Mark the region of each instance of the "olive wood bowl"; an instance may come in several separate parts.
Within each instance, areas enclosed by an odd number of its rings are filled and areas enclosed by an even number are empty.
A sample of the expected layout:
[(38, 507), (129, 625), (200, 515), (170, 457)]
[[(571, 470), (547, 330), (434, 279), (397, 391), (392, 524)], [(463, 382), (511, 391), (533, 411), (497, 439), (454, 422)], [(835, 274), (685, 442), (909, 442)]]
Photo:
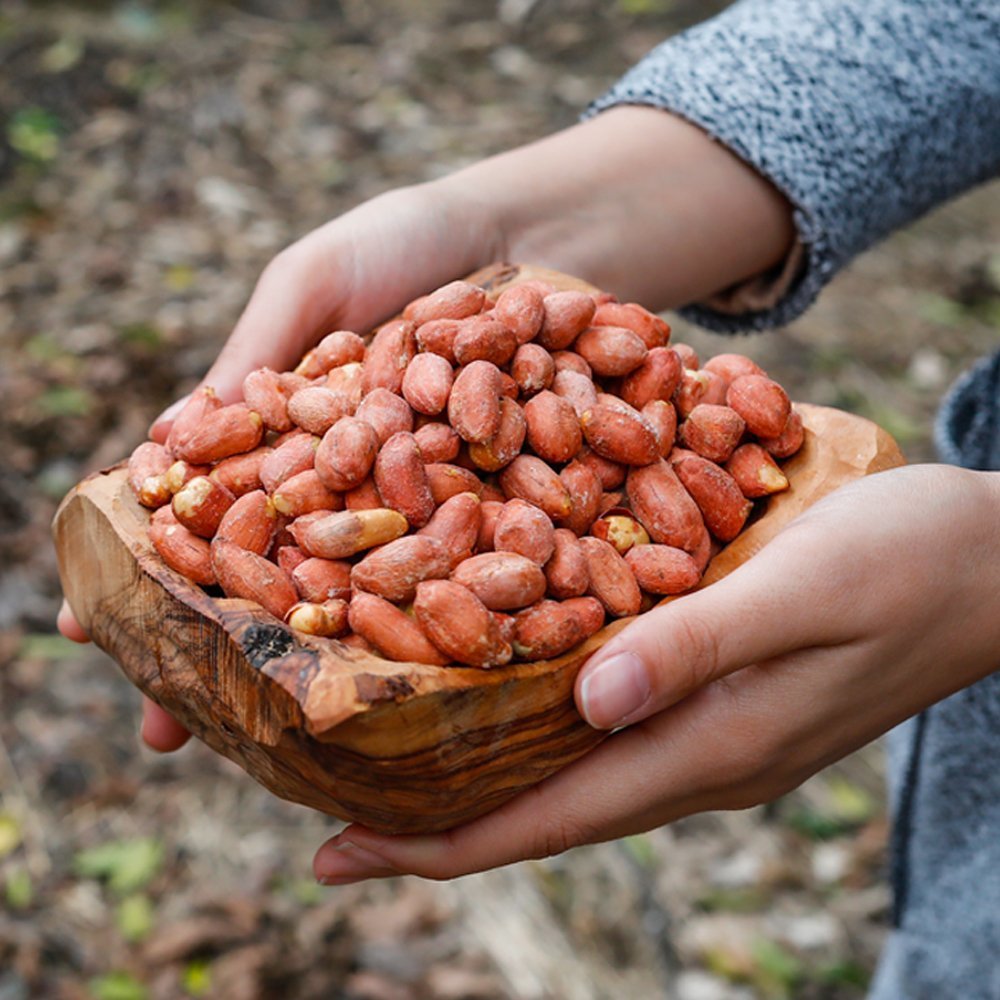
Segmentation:
[[(628, 622), (616, 620), (574, 649), (555, 659), (486, 670), (388, 661), (331, 640), (298, 633), (250, 601), (212, 596), (164, 564), (148, 540), (149, 511), (136, 503), (122, 465), (91, 475), (70, 492), (55, 515), (54, 532), (64, 592), (78, 620), (98, 645), (112, 656), (134, 684), (212, 748), (230, 758), (276, 795), (385, 832), (431, 832), (453, 827), (489, 811), (580, 757), (608, 735), (588, 727), (574, 708), (573, 684), (582, 662)], [(844, 482), (903, 463), (892, 437), (870, 421), (832, 409), (797, 403), (807, 429), (803, 449), (782, 466), (791, 488), (770, 498), (743, 533), (713, 558), (700, 586), (710, 585), (750, 558), (798, 514)], [(562, 288), (591, 288), (577, 279), (536, 268), (497, 264), (470, 277), (494, 294), (513, 283), (540, 277)]]

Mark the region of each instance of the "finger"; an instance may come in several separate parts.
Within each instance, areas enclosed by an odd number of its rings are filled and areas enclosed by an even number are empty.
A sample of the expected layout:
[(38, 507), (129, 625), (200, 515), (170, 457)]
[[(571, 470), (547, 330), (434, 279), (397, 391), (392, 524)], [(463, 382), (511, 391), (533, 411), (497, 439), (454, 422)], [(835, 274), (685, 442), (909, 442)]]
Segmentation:
[(90, 641), (87, 634), (80, 625), (66, 600), (64, 598), (57, 616), (57, 627), (59, 631), (65, 638), (78, 643), (86, 643)]
[[(578, 761), (485, 816), (440, 834), (388, 836), (354, 824), (321, 846), (314, 859), (315, 876), (324, 884), (335, 885), (401, 874), (413, 874), (434, 879), (447, 879), (531, 858), (546, 857), (583, 844), (594, 843), (636, 833), (691, 813), (717, 807), (721, 788), (739, 778), (732, 764), (756, 738), (734, 713), (730, 696), (715, 686), (651, 720), (615, 734)], [(650, 768), (655, 766), (656, 782), (650, 780)], [(718, 738), (706, 738), (705, 733), (718, 733)]]
[(154, 702), (144, 695), (142, 713), (141, 738), (151, 749), (161, 752), (169, 752), (179, 749), (190, 739), (190, 733), (171, 716)]
[[(811, 646), (833, 644), (848, 637), (846, 616), (833, 610), (844, 595), (844, 586), (824, 555), (828, 544), (824, 532), (793, 526), (728, 576), (699, 591), (648, 612), (609, 641), (586, 663), (576, 681), (575, 695), (580, 712), (595, 728), (612, 729), (645, 719), (722, 676), (747, 666)], [(802, 594), (809, 593), (809, 613), (803, 613)], [(844, 552), (835, 545), (841, 562)]]

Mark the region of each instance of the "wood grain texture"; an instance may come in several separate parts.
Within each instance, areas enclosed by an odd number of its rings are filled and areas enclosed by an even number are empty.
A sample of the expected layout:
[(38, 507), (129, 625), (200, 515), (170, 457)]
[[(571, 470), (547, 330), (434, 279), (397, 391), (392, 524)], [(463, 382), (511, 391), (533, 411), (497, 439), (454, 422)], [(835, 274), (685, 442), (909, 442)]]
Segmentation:
[[(53, 524), (64, 592), (84, 629), (118, 662), (131, 681), (210, 746), (232, 759), (277, 795), (386, 832), (430, 832), (448, 828), (487, 812), (581, 756), (606, 736), (586, 725), (573, 707), (574, 678), (585, 659), (626, 623), (617, 620), (559, 659), (489, 670), (397, 663), (364, 654), (340, 642), (298, 634), (251, 602), (210, 595), (163, 564), (145, 533), (150, 514), (135, 501), (121, 466), (90, 476), (65, 498)], [(807, 430), (804, 448), (783, 466), (792, 488), (770, 499), (762, 515), (712, 560), (702, 585), (708, 585), (746, 561), (800, 512), (846, 481), (903, 463), (893, 439), (871, 422), (834, 410), (798, 404)], [(518, 281), (541, 276), (561, 288), (590, 288), (583, 282), (536, 268), (496, 265), (472, 276), (492, 294)]]

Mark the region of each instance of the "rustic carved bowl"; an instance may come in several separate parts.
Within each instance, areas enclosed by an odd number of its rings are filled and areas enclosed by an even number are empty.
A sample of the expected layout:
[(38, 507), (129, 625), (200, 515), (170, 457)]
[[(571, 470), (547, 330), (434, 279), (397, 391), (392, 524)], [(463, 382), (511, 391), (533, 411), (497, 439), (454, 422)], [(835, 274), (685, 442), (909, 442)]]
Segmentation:
[[(392, 662), (353, 649), (340, 642), (297, 633), (252, 602), (212, 596), (163, 564), (147, 538), (149, 512), (135, 501), (121, 466), (90, 476), (67, 495), (55, 517), (54, 530), (64, 591), (76, 616), (95, 642), (115, 659), (132, 682), (211, 747), (239, 764), (274, 794), (385, 832), (429, 832), (449, 828), (485, 813), (580, 757), (607, 735), (589, 728), (575, 710), (572, 694), (575, 676), (585, 659), (627, 623), (616, 620), (575, 649), (557, 659), (487, 670)], [(701, 586), (710, 585), (751, 557), (799, 513), (844, 482), (903, 463), (898, 448), (888, 434), (869, 421), (833, 409), (797, 404), (807, 429), (803, 449), (783, 466), (791, 489), (770, 499), (759, 517), (711, 561)], [(499, 264), (472, 277), (493, 292), (525, 279), (542, 277), (561, 288), (590, 288), (576, 279), (535, 268)]]

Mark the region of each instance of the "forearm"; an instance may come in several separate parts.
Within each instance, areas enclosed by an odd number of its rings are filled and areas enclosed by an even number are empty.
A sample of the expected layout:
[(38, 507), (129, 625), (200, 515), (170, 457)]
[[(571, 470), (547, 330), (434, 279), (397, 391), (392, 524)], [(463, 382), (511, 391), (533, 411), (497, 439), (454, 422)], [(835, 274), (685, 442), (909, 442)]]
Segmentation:
[(771, 268), (786, 256), (794, 237), (790, 204), (766, 179), (696, 127), (667, 112), (649, 108), (621, 107), (540, 141), (481, 162), (439, 182), (455, 194), (494, 215), (500, 237), (495, 251), (506, 258), (552, 266), (578, 275), (621, 296), (657, 309), (691, 302)]

